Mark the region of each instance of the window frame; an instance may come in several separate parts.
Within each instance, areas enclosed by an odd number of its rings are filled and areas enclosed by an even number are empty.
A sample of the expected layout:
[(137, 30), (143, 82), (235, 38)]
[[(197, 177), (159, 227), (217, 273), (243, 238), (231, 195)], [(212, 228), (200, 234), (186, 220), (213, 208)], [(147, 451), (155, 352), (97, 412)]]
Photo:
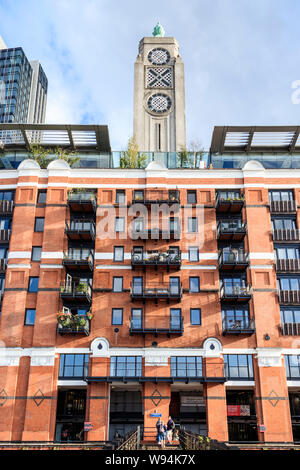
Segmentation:
[[(43, 246), (32, 246), (31, 261), (35, 262), (39, 262), (41, 261), (42, 247)], [(40, 250), (40, 255), (39, 259), (34, 259), (33, 254), (34, 256), (34, 250), (39, 248)]]
[[(201, 326), (202, 322), (201, 308), (199, 308), (191, 307), (190, 310), (190, 324), (194, 326)], [(193, 311), (198, 311), (199, 313), (199, 322), (197, 322), (193, 321), (192, 312)]]
[[(118, 326), (123, 325), (123, 317), (124, 311), (123, 313), (123, 308), (122, 308), (116, 307), (118, 308), (112, 308), (111, 319), (111, 325), (114, 326)], [(116, 311), (120, 311), (121, 313), (120, 322), (116, 322), (115, 318), (114, 320), (114, 315)]]
[[(124, 281), (123, 276), (113, 276), (113, 282), (112, 291), (115, 293), (119, 293), (123, 292), (123, 283)], [(116, 280), (122, 280), (120, 281), (121, 283), (121, 289), (119, 290), (117, 290), (115, 286), (115, 282), (119, 282)]]
[[(124, 262), (124, 246), (114, 246), (113, 259), (114, 262)], [(122, 251), (122, 255), (121, 259), (116, 259), (116, 252), (117, 250), (121, 250)]]
[[(28, 289), (27, 289), (29, 293), (37, 293), (39, 289), (39, 277), (37, 276), (30, 276), (29, 278), (28, 285)], [(32, 281), (37, 279), (37, 285), (36, 290), (30, 290), (32, 289), (31, 284)]]
[[(25, 309), (24, 326), (34, 326), (35, 324), (36, 313), (36, 309), (25, 308), (27, 309)], [(28, 322), (28, 318), (27, 316), (29, 311), (30, 311), (34, 312), (33, 317), (33, 322)]]
[[(35, 217), (34, 232), (40, 233), (44, 232), (45, 221), (45, 217)], [(37, 230), (38, 221), (43, 221), (43, 226), (42, 230)]]

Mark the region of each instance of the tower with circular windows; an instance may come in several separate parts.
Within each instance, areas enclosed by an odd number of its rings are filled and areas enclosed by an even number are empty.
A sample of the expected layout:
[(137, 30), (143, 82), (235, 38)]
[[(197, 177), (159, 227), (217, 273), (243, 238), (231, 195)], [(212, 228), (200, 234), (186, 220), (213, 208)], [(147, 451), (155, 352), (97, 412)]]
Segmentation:
[(179, 47), (175, 38), (169, 37), (144, 37), (139, 43), (139, 53), (135, 65), (134, 88), (134, 132), (140, 151), (149, 152), (175, 152), (186, 146), (185, 101), (184, 72), (184, 66), (179, 53)]

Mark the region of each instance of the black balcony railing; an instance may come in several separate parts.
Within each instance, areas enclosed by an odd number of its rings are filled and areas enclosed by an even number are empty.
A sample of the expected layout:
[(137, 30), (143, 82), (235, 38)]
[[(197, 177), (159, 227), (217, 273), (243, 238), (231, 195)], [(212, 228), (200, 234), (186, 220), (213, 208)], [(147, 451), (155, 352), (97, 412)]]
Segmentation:
[(10, 239), (11, 230), (9, 229), (0, 229), (0, 243), (8, 243)]
[(11, 215), (13, 211), (14, 203), (13, 201), (3, 200), (1, 200), (0, 203), (0, 214), (3, 215)]
[(4, 273), (6, 269), (7, 265), (7, 259), (0, 259), (0, 273)]
[(237, 316), (233, 317), (229, 316), (225, 316), (223, 319), (223, 335), (234, 335), (247, 334), (252, 335), (255, 331), (255, 324), (254, 320), (244, 316)]
[(134, 192), (133, 197), (133, 203), (152, 204), (161, 204), (165, 203), (170, 204), (180, 203), (180, 195), (179, 191), (175, 190), (168, 191), (166, 190), (160, 190), (154, 189), (152, 190), (146, 190), (142, 192)]
[(70, 284), (62, 284), (60, 290), (60, 296), (64, 301), (69, 302), (81, 302), (87, 304), (91, 304), (92, 294), (92, 290), (91, 286), (88, 282), (84, 282), (76, 283), (71, 282)]
[(274, 229), (272, 233), (273, 237), (273, 241), (278, 242), (300, 242), (300, 230), (298, 229)]
[(168, 301), (173, 300), (180, 300), (182, 296), (182, 288), (181, 284), (174, 285), (167, 283), (152, 283), (146, 286), (142, 285), (134, 284), (134, 282), (131, 286), (131, 300), (143, 300), (150, 299), (155, 300), (164, 299)]
[(156, 315), (145, 315), (142, 317), (131, 317), (130, 324), (130, 334), (153, 334), (156, 336), (159, 334), (166, 334), (169, 336), (172, 334), (177, 334), (182, 335), (184, 330), (183, 316), (178, 317), (166, 316), (168, 317), (163, 316), (163, 317)]
[(219, 220), (217, 228), (217, 239), (224, 241), (242, 241), (247, 233), (247, 224), (239, 220), (232, 219), (230, 220)]
[(221, 298), (223, 301), (244, 302), (248, 302), (252, 297), (252, 289), (251, 285), (227, 285), (223, 283), (221, 283), (221, 287), (220, 292)]
[(96, 210), (97, 205), (96, 194), (91, 192), (69, 192), (68, 195), (68, 204), (72, 211), (77, 212), (95, 212)]
[(244, 204), (245, 200), (243, 195), (232, 197), (227, 197), (223, 195), (217, 194), (216, 199), (216, 203), (215, 205), (216, 211), (224, 213), (237, 213), (241, 211), (244, 206)]
[(297, 204), (295, 200), (288, 200), (286, 201), (271, 201), (270, 204), (270, 211), (273, 213), (295, 213), (297, 210)]
[(87, 336), (90, 334), (90, 321), (86, 315), (68, 315), (62, 314), (58, 320), (57, 331), (60, 335), (76, 335), (83, 334)]
[(146, 267), (151, 266), (156, 268), (160, 266), (170, 268), (170, 267), (179, 268), (181, 265), (181, 251), (175, 252), (170, 250), (158, 252), (144, 252), (133, 250), (131, 253), (131, 263), (133, 267), (138, 266)]
[(70, 241), (71, 240), (86, 240), (90, 241), (95, 239), (95, 225), (93, 221), (81, 219), (77, 219), (79, 220), (74, 220), (66, 221), (66, 226), (65, 231)]
[(181, 231), (180, 227), (172, 228), (164, 228), (162, 229), (157, 227), (153, 227), (153, 228), (146, 229), (142, 229), (138, 231), (134, 230), (135, 236), (135, 238), (139, 238), (142, 240), (163, 240), (180, 239), (181, 237)]
[(63, 265), (70, 270), (88, 270), (93, 271), (94, 263), (94, 256), (92, 251), (88, 250), (82, 250), (73, 250), (68, 252), (64, 252)]
[(281, 325), (281, 329), (282, 335), (287, 336), (299, 336), (300, 334), (300, 323), (282, 323)]
[(278, 291), (279, 303), (296, 305), (300, 305), (300, 290), (280, 290)]
[(224, 270), (241, 271), (247, 268), (249, 264), (249, 254), (245, 253), (241, 250), (232, 249), (230, 252), (222, 250), (220, 251), (218, 261), (220, 269)]
[(279, 272), (300, 272), (300, 259), (276, 259), (276, 271)]

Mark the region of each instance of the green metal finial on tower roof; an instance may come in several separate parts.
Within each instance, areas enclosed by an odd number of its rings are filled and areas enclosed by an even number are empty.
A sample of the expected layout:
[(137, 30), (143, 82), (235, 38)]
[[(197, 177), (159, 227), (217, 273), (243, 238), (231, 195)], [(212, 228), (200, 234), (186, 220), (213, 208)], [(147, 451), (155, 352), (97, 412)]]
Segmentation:
[(154, 29), (153, 33), (152, 33), (154, 37), (164, 37), (165, 35), (165, 31), (161, 24), (158, 22)]

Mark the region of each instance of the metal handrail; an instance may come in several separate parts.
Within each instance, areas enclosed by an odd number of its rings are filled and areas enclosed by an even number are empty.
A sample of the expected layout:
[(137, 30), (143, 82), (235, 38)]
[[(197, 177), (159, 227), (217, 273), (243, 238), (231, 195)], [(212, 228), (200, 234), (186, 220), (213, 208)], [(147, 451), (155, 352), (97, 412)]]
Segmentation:
[(180, 428), (179, 433), (179, 440), (181, 448), (185, 450), (229, 450), (227, 445), (223, 442), (218, 441), (202, 435), (191, 432), (187, 432), (184, 428)]
[(163, 295), (172, 296), (177, 296), (182, 294), (182, 285), (180, 284), (173, 286), (169, 283), (157, 283), (149, 284), (145, 287), (143, 284), (139, 285), (135, 285), (131, 282), (131, 295), (136, 296), (144, 295), (155, 296), (165, 296)]
[(230, 297), (241, 296), (248, 296), (252, 294), (252, 287), (250, 284), (246, 285), (239, 285), (227, 286), (223, 284), (225, 283), (221, 283), (221, 295), (230, 296)]
[(217, 225), (218, 233), (227, 232), (232, 233), (230, 232), (235, 232), (237, 233), (242, 232), (246, 232), (247, 228), (247, 223), (242, 221), (239, 219), (231, 219), (229, 220), (219, 220)]
[(138, 450), (140, 446), (140, 426), (138, 426), (136, 430), (130, 433), (126, 434), (123, 441), (120, 446), (116, 449), (117, 451), (132, 450)]
[(94, 202), (96, 199), (96, 195), (95, 193), (89, 192), (88, 191), (83, 193), (78, 193), (74, 192), (74, 193), (69, 192), (68, 195), (68, 201), (73, 201), (86, 202), (90, 202), (88, 201)]
[(65, 223), (67, 232), (68, 231), (92, 231), (94, 234), (95, 228), (95, 224), (94, 222), (90, 220), (80, 219), (73, 219), (71, 220), (67, 220)]
[(152, 265), (161, 264), (181, 264), (181, 251), (175, 252), (170, 251), (172, 250), (162, 251), (156, 253), (152, 253), (144, 251), (132, 250), (131, 255), (131, 260), (132, 264), (154, 264)]
[(130, 328), (132, 331), (136, 330), (140, 331), (141, 330), (155, 330), (159, 331), (160, 330), (179, 331), (183, 331), (184, 326), (184, 321), (183, 316), (175, 319), (170, 316), (159, 317), (156, 315), (144, 315), (139, 319), (131, 317), (130, 322)]
[(223, 318), (223, 331), (226, 330), (232, 331), (249, 330), (254, 330), (255, 328), (255, 324), (254, 319), (248, 317), (242, 316), (228, 317), (225, 314), (225, 318)]
[(226, 264), (230, 264), (249, 263), (249, 253), (246, 253), (242, 250), (238, 250), (232, 249), (232, 251), (227, 252), (229, 251), (220, 250), (219, 253), (219, 263)]
[(162, 190), (154, 189), (152, 190), (144, 190), (143, 195), (139, 196), (133, 192), (133, 203), (161, 203), (165, 202), (170, 203), (180, 203), (180, 191), (176, 190), (167, 191), (169, 190)]

